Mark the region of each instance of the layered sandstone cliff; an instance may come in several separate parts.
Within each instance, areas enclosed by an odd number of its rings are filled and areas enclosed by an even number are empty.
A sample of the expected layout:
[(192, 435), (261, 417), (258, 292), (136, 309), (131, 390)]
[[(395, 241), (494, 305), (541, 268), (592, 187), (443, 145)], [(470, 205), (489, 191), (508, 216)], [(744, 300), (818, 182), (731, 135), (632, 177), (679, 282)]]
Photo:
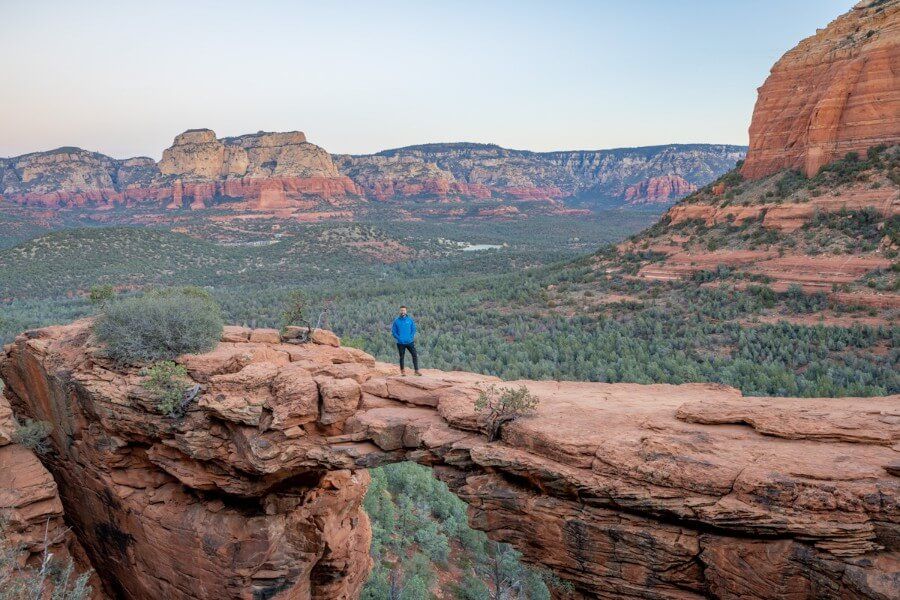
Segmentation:
[(362, 192), (353, 182), (338, 172), (329, 154), (321, 148), (308, 142), (302, 132), (272, 133), (262, 132), (231, 138), (218, 139), (212, 130), (198, 129), (179, 134), (158, 163), (143, 157), (120, 160), (75, 148), (66, 148), (7, 159), (0, 164), (0, 197), (23, 205), (53, 208), (92, 208), (107, 209), (119, 206), (139, 206), (198, 209), (218, 205), (234, 209), (309, 208), (307, 200), (311, 198), (338, 205), (357, 201)]
[(360, 504), (367, 482), (365, 467), (408, 459), (431, 465), (470, 506), (470, 522), (493, 538), (515, 544), (528, 560), (545, 566), (573, 585), (573, 596), (589, 598), (893, 598), (900, 593), (899, 397), (830, 399), (743, 398), (736, 390), (716, 385), (657, 385), (521, 382), (541, 399), (536, 415), (507, 424), (498, 443), (485, 442), (485, 422), (473, 408), (479, 385), (496, 379), (467, 373), (428, 372), (425, 377), (411, 379), (322, 333), (314, 344), (283, 344), (276, 331), (227, 328), (221, 344), (208, 354), (179, 358), (202, 391), (182, 419), (162, 416), (144, 390), (138, 370), (114, 369), (91, 343), (87, 321), (25, 333), (7, 348), (0, 366), (14, 410), (54, 422), (53, 449), (44, 460), (57, 481), (69, 520), (111, 592), (128, 598), (356, 598), (367, 574), (370, 530)]
[[(621, 201), (628, 188), (654, 178), (676, 178), (690, 185), (705, 185), (730, 168), (743, 156), (743, 147), (705, 144), (682, 144), (641, 148), (588, 151), (533, 152), (507, 149), (495, 145), (459, 143), (455, 144), (431, 144), (401, 148), (363, 156), (336, 155), (335, 160), (340, 170), (362, 186), (368, 195), (379, 200), (423, 196), (487, 198), (492, 197), (549, 201), (580, 198), (587, 204)], [(675, 200), (689, 193), (687, 186), (675, 186), (667, 199)]]
[(741, 172), (748, 178), (759, 178), (784, 169), (799, 169), (809, 176), (814, 175), (821, 166), (852, 151), (864, 154), (869, 147), (900, 142), (900, 0), (862, 0), (851, 10), (786, 53), (772, 68), (771, 73), (760, 89), (750, 128), (750, 147)]
[(634, 205), (645, 204), (665, 204), (682, 198), (697, 190), (697, 186), (676, 175), (666, 175), (647, 179), (627, 187), (622, 195), (625, 203)]
[[(807, 293), (827, 294), (830, 304), (839, 309), (865, 307), (891, 323), (900, 304), (895, 266), (900, 240), (895, 233), (900, 210), (900, 0), (865, 0), (784, 55), (773, 67), (770, 76), (760, 90), (750, 129), (750, 147), (740, 171), (726, 175), (711, 186), (697, 190), (667, 212), (660, 224), (619, 247), (622, 252), (653, 252), (640, 261), (637, 278), (666, 281), (692, 279), (707, 271), (717, 285), (727, 283), (745, 287), (748, 279), (782, 292), (799, 285)], [(614, 261), (599, 260), (599, 269), (618, 269)]]
[[(16, 431), (19, 426), (6, 398), (0, 393), (0, 541), (3, 551), (14, 549), (16, 566), (37, 569), (48, 559), (55, 569), (64, 568), (70, 559), (74, 563), (76, 576), (89, 570), (90, 565), (84, 552), (79, 543), (64, 521), (64, 510), (55, 481), (33, 450), (16, 442)], [(99, 587), (99, 579), (94, 578), (95, 592), (92, 597), (98, 599), (104, 598)], [(10, 573), (3, 571), (0, 576), (5, 576)], [(12, 584), (4, 579), (4, 584)], [(48, 585), (52, 578), (47, 577)]]
[[(408, 198), (444, 201), (493, 199), (560, 208), (562, 200), (582, 196), (619, 203), (627, 187), (655, 177), (676, 177), (702, 186), (733, 166), (743, 153), (741, 146), (685, 145), (585, 152), (532, 153), (479, 144), (435, 144), (392, 150), (368, 156), (331, 155), (320, 147), (308, 142), (302, 132), (269, 133), (265, 132), (220, 139), (210, 129), (196, 129), (179, 134), (158, 163), (144, 157), (119, 160), (73, 147), (0, 160), (0, 199), (32, 207), (109, 209), (117, 206), (177, 209), (219, 207), (231, 210), (317, 209), (315, 201), (342, 206), (356, 204), (364, 197), (375, 200), (400, 200)], [(668, 198), (681, 197), (687, 186), (670, 186)]]
[[(619, 245), (620, 253), (653, 253), (642, 257), (636, 278), (657, 281), (695, 280), (745, 287), (748, 283), (763, 284), (780, 293), (796, 285), (808, 293), (825, 294), (833, 308), (841, 309), (865, 307), (890, 323), (896, 319), (894, 311), (900, 307), (898, 276), (894, 266), (900, 243), (895, 227), (900, 216), (900, 146), (894, 146), (874, 153), (868, 159), (843, 163), (809, 181), (782, 172), (756, 181), (740, 181), (729, 175), (715, 185), (697, 191), (668, 210), (658, 225)], [(605, 258), (597, 262), (597, 269), (621, 270), (622, 260)], [(852, 170), (853, 176), (841, 174)]]

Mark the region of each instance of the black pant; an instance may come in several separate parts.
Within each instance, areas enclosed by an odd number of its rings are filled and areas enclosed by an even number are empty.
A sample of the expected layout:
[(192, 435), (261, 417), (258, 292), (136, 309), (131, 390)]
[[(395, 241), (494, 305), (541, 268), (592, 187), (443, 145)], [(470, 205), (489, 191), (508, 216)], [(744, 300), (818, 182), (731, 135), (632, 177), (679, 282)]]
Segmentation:
[(400, 368), (405, 369), (405, 355), (407, 349), (410, 353), (411, 354), (415, 371), (419, 371), (418, 361), (418, 357), (414, 342), (403, 344), (398, 342), (397, 347), (399, 355)]

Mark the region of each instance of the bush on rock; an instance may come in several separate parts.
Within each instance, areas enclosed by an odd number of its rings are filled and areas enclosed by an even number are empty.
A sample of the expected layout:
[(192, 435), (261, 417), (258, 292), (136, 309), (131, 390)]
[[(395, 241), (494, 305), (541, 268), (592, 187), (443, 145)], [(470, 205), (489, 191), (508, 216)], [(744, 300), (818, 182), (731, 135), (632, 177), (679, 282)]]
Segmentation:
[(94, 333), (99, 341), (104, 344), (107, 355), (118, 362), (134, 364), (173, 359), (181, 354), (202, 352), (214, 348), (222, 336), (223, 322), (220, 309), (207, 292), (198, 288), (187, 287), (162, 289), (110, 303), (94, 325)]

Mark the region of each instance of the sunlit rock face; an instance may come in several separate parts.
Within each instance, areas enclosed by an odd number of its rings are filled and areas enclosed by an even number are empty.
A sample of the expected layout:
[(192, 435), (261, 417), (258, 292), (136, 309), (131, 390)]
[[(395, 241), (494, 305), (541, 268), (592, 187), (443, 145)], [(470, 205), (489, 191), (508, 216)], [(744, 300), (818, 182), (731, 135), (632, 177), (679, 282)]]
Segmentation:
[(649, 189), (629, 191), (628, 201), (663, 201), (682, 196), (690, 186), (703, 185), (730, 168), (743, 156), (744, 147), (713, 144), (675, 144), (667, 146), (592, 151), (528, 152), (481, 144), (428, 144), (360, 156), (334, 155), (308, 141), (302, 132), (263, 132), (219, 139), (211, 129), (192, 129), (177, 135), (158, 163), (145, 156), (121, 160), (77, 148), (62, 148), (0, 160), (0, 201), (49, 210), (107, 210), (118, 208), (179, 210), (213, 208), (233, 212), (268, 211), (279, 217), (318, 212), (327, 205), (363, 210), (373, 201), (452, 203), (470, 200), (505, 204), (483, 208), (507, 214), (518, 206), (541, 213), (580, 214), (588, 209), (567, 206), (582, 196), (586, 207), (599, 199), (622, 204), (626, 189), (660, 177)]
[[(370, 155), (334, 155), (339, 170), (353, 179), (371, 199), (385, 201), (424, 197), (447, 198), (506, 198), (526, 202), (553, 202), (581, 199), (586, 206), (603, 199), (620, 203), (633, 200), (672, 201), (689, 193), (691, 186), (704, 185), (731, 168), (744, 154), (744, 147), (713, 144), (675, 144), (664, 146), (587, 151), (534, 152), (509, 149), (490, 144), (454, 143), (435, 143), (388, 150)], [(665, 186), (672, 190), (662, 199)]]
[(76, 148), (64, 148), (0, 160), (0, 197), (20, 205), (54, 209), (82, 209), (107, 210), (116, 207), (144, 207), (174, 209), (201, 209), (220, 205), (233, 211), (266, 210), (277, 208), (309, 209), (309, 199), (340, 205), (358, 201), (363, 192), (350, 179), (339, 173), (330, 155), (323, 148), (307, 142), (303, 132), (259, 133), (220, 139), (210, 129), (195, 129), (176, 136), (173, 145), (165, 150), (159, 163), (144, 157), (121, 160)]
[(486, 442), (484, 418), (473, 408), (479, 387), (499, 380), (471, 373), (427, 371), (424, 377), (400, 377), (396, 370), (322, 332), (312, 338), (319, 343), (293, 344), (269, 330), (228, 328), (215, 351), (178, 358), (201, 391), (182, 419), (161, 415), (136, 369), (115, 368), (91, 342), (87, 321), (25, 333), (8, 346), (0, 367), (14, 411), (54, 423), (53, 449), (44, 462), (57, 481), (68, 520), (111, 594), (132, 598), (357, 598), (368, 572), (369, 523), (361, 507), (369, 467), (408, 459), (429, 465), (470, 505), (470, 521), (493, 538), (515, 544), (530, 562), (544, 565), (572, 585), (574, 596), (589, 598), (775, 598), (896, 598), (900, 523), (896, 415), (900, 397), (824, 399), (748, 398), (731, 388), (712, 384), (652, 385), (523, 381), (508, 385), (526, 385), (541, 401), (535, 414), (505, 425), (499, 442)]
[(697, 190), (697, 186), (676, 175), (665, 175), (667, 176), (652, 177), (637, 183), (626, 188), (623, 194), (623, 198), (626, 203), (634, 205), (647, 204), (661, 204), (673, 202)]
[(862, 0), (852, 9), (785, 54), (772, 68), (771, 73), (760, 89), (750, 128), (750, 147), (741, 172), (746, 177), (756, 179), (784, 169), (798, 169), (811, 177), (822, 166), (853, 151), (864, 155), (868, 148), (881, 144), (900, 143), (900, 0)]

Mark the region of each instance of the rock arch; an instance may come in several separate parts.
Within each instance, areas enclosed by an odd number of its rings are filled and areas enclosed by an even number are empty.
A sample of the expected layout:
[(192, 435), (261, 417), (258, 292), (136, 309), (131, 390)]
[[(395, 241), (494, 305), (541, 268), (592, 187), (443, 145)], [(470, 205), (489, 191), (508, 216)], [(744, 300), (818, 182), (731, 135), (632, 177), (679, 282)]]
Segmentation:
[(369, 524), (361, 508), (371, 466), (409, 459), (432, 466), (470, 506), (471, 525), (518, 547), (526, 559), (544, 565), (574, 585), (573, 596), (608, 598), (896, 597), (900, 586), (900, 487), (896, 450), (900, 441), (900, 397), (857, 399), (745, 398), (731, 388), (711, 384), (655, 385), (523, 382), (542, 399), (537, 416), (507, 425), (501, 442), (486, 444), (473, 403), (479, 383), (492, 379), (475, 374), (432, 372), (423, 378), (399, 378), (391, 368), (321, 332), (312, 344), (285, 344), (276, 331), (228, 328), (214, 352), (179, 358), (203, 392), (182, 420), (158, 415), (135, 370), (114, 369), (90, 344), (89, 322), (27, 332), (6, 348), (0, 366), (10, 403), (18, 413), (53, 422), (53, 453), (44, 461), (58, 484), (67, 519), (110, 593), (125, 598), (356, 598), (369, 570)]

